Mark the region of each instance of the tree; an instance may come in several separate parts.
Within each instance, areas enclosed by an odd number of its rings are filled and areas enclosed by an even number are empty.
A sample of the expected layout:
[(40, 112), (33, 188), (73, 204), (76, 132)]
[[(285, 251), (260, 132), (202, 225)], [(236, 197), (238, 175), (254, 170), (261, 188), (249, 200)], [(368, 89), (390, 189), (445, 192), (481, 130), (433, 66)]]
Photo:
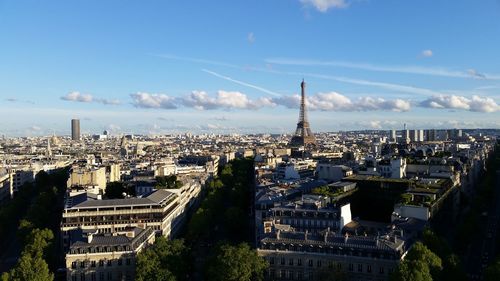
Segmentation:
[(442, 261), (437, 255), (427, 248), (424, 244), (420, 242), (416, 242), (412, 247), (408, 253), (406, 259), (410, 260), (422, 262), (427, 265), (432, 272), (439, 272), (442, 268)]
[(214, 191), (219, 189), (223, 187), (224, 185), (220, 179), (214, 179), (216, 180), (211, 180), (209, 184), (209, 186), (210, 190), (214, 190)]
[(205, 209), (201, 207), (193, 214), (190, 220), (187, 227), (187, 232), (188, 236), (191, 240), (195, 240), (201, 237), (207, 237), (210, 232), (210, 228), (212, 225), (212, 213), (209, 209)]
[(137, 274), (135, 279), (138, 281), (175, 281), (176, 279), (174, 275), (167, 269), (162, 267), (159, 257), (155, 251), (151, 249), (146, 249), (137, 256), (137, 262), (136, 260), (137, 268)]
[(52, 281), (54, 278), (54, 274), (49, 271), (48, 265), (44, 259), (44, 252), (51, 244), (51, 242), (54, 238), (52, 231), (48, 229), (42, 229), (34, 228), (25, 239), (26, 241), (26, 245), (16, 266), (8, 273), (2, 274), (2, 280), (23, 281), (27, 280), (40, 281)]
[(47, 264), (42, 256), (36, 255), (34, 256), (27, 252), (23, 252), (16, 266), (8, 273), (2, 274), (2, 280), (20, 281), (24, 281), (28, 280), (33, 281), (50, 281), (54, 280), (54, 274), (50, 272)]
[[(443, 258), (443, 265), (442, 280), (457, 281), (463, 281), (467, 280), (467, 276), (461, 264), (460, 260), (458, 256), (453, 254), (449, 254), (444, 260)], [(496, 275), (496, 276), (500, 276), (500, 275)]]
[(123, 193), (126, 193), (126, 191), (122, 182), (111, 182), (106, 185), (105, 194), (108, 199), (120, 199), (124, 198)]
[(49, 229), (42, 229), (34, 228), (29, 235), (26, 240), (27, 243), (24, 249), (24, 251), (34, 256), (38, 256), (42, 257), (45, 250), (49, 248), (54, 238), (53, 232)]
[(497, 259), (497, 260), (486, 268), (484, 276), (484, 280), (487, 281), (496, 281), (500, 275), (500, 260)]
[(431, 281), (439, 277), (443, 268), (442, 265), (442, 260), (434, 253), (428, 249), (425, 245), (420, 242), (416, 242), (409, 251), (404, 261), (401, 262), (391, 277), (391, 281), (407, 281), (411, 280), (420, 281)]
[(179, 280), (183, 280), (189, 270), (187, 260), (188, 253), (188, 249), (185, 245), (183, 239), (179, 239), (169, 240), (162, 236), (156, 240), (155, 245), (153, 249), (157, 254), (160, 258), (162, 266), (170, 270)]
[(156, 182), (155, 188), (160, 189), (177, 189), (182, 187), (183, 185), (182, 181), (178, 180), (176, 175), (172, 175), (168, 176), (160, 176), (156, 177)]
[(17, 237), (19, 241), (20, 241), (22, 245), (26, 245), (27, 243), (26, 241), (34, 227), (33, 223), (31, 221), (24, 219), (22, 219), (19, 223), (19, 225), (17, 233)]
[(236, 246), (233, 246), (225, 244), (221, 245), (217, 251), (217, 254), (209, 261), (207, 271), (207, 280), (219, 281), (241, 281), (262, 280), (264, 272), (268, 265), (264, 259), (258, 256), (255, 250), (251, 249), (249, 245), (245, 243), (242, 243)]
[(227, 186), (232, 186), (233, 182), (233, 171), (231, 163), (227, 164), (223, 167), (221, 172), (220, 174), (220, 178), (223, 184)]
[(165, 281), (186, 280), (189, 270), (187, 260), (187, 249), (182, 239), (169, 240), (162, 236), (157, 238), (154, 245), (140, 253), (137, 258), (137, 273), (136, 280), (143, 281), (141, 280)]
[(433, 281), (433, 279), (429, 269), (428, 265), (421, 261), (403, 260), (399, 265), (390, 277), (390, 281)]
[(240, 207), (234, 207), (234, 206), (226, 209), (224, 213), (224, 220), (226, 223), (229, 232), (233, 234), (235, 234), (233, 238), (238, 238), (242, 236), (240, 235), (248, 230), (245, 227), (245, 214), (243, 210), (242, 211)]

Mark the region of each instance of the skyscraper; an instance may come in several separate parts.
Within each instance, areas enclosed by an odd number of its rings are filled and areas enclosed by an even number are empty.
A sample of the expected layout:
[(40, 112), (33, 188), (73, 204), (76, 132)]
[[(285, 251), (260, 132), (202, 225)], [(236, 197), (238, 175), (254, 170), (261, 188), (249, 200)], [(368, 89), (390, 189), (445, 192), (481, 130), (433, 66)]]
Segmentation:
[(306, 85), (304, 81), (302, 81), (301, 86), (301, 100), (299, 118), (295, 134), (292, 138), (290, 144), (292, 146), (303, 146), (316, 145), (316, 141), (315, 137), (311, 131), (308, 120), (307, 115), (305, 95), (305, 87)]
[(71, 122), (71, 126), (72, 140), (77, 141), (81, 140), (80, 139), (80, 120), (78, 119), (72, 119)]

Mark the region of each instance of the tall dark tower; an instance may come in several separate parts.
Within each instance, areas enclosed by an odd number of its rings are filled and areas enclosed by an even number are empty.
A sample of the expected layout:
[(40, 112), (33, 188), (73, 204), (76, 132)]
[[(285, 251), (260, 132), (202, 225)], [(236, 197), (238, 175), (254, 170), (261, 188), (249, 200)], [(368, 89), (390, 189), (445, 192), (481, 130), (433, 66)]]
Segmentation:
[(292, 138), (290, 144), (292, 146), (307, 146), (316, 145), (316, 141), (315, 137), (311, 131), (307, 116), (306, 104), (305, 97), (305, 88), (306, 84), (305, 84), (304, 79), (301, 84), (301, 99), (299, 119), (296, 130), (295, 134)]
[(81, 140), (80, 139), (80, 120), (78, 119), (72, 119), (71, 122), (71, 130), (72, 140), (77, 141)]

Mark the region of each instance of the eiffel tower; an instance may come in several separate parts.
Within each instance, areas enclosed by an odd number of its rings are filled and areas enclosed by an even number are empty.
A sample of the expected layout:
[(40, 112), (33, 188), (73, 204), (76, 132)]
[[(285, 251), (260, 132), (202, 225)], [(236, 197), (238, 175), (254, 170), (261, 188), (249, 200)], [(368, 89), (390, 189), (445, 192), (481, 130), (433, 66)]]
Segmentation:
[(299, 119), (296, 130), (295, 134), (290, 141), (290, 145), (295, 147), (302, 146), (316, 146), (316, 141), (315, 137), (311, 131), (307, 116), (307, 113), (305, 101), (305, 88), (306, 84), (305, 84), (304, 79), (301, 84), (301, 99)]

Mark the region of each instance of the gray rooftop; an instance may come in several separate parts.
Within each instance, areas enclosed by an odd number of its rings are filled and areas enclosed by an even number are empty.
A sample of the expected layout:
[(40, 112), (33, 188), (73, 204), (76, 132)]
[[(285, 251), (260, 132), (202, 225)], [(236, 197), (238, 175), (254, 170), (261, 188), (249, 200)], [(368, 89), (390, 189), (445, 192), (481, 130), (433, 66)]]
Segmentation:
[(175, 196), (175, 193), (160, 189), (151, 193), (147, 196), (142, 198), (134, 198), (116, 199), (112, 199), (98, 200), (88, 199), (78, 204), (74, 204), (71, 208), (79, 209), (84, 208), (109, 207), (128, 206), (153, 205), (157, 205), (168, 200), (174, 196)]

